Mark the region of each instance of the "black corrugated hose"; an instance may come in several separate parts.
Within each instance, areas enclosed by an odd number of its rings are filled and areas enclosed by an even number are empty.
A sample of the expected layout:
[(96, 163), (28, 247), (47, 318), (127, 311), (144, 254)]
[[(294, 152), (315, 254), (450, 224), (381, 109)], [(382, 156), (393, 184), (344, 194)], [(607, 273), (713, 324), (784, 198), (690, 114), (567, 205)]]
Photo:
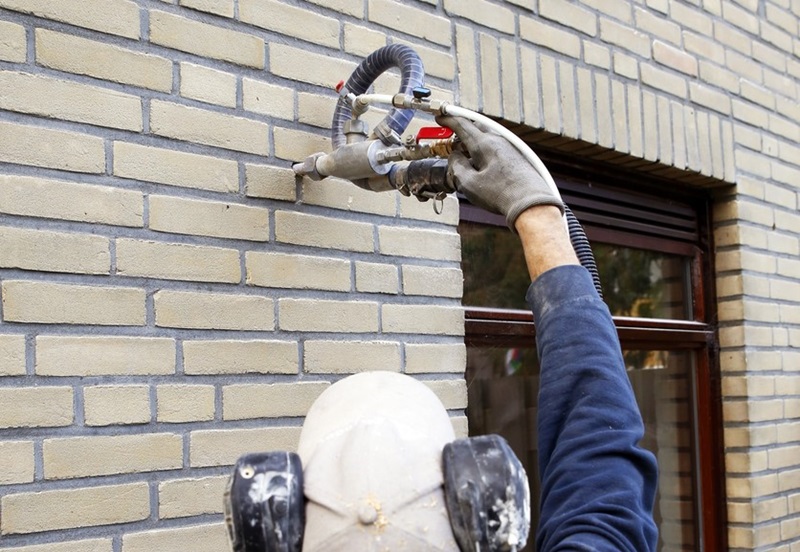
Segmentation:
[(565, 204), (565, 212), (567, 220), (570, 239), (576, 254), (582, 266), (590, 272), (595, 287), (600, 297), (603, 297), (602, 289), (595, 259), (590, 244), (583, 228), (571, 210)]

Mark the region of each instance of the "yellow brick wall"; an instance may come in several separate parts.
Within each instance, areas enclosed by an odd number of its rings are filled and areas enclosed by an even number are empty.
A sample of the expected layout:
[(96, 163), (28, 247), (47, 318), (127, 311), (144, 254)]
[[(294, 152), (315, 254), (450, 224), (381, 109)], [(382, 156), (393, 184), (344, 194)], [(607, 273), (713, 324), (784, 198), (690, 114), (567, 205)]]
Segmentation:
[[(328, 384), (345, 374), (375, 369), (409, 372), (426, 380), (451, 411), (457, 431), (466, 432), (463, 330), (457, 203), (448, 199), (442, 216), (415, 200), (363, 191), (345, 181), (294, 179), (290, 162), (330, 147), (329, 130), (335, 95), (331, 89), (368, 53), (388, 43), (410, 44), (422, 55), (433, 94), (538, 131), (535, 140), (715, 190), (715, 230), (730, 543), (731, 549), (800, 551), (800, 198), (800, 2), (784, 0), (0, 0), (0, 537), (0, 549), (21, 552), (118, 552), (225, 549), (220, 496), (226, 473), (239, 454), (252, 450), (295, 447), (304, 410)], [(399, 78), (389, 73), (375, 84), (379, 92), (396, 92)], [(366, 118), (373, 125), (384, 113), (372, 109)]]

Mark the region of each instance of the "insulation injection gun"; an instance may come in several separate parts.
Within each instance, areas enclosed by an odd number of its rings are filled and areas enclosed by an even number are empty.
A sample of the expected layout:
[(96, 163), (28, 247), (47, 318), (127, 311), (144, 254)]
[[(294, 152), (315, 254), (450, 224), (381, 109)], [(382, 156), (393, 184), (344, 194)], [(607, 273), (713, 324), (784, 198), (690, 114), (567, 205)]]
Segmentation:
[[(332, 153), (315, 153), (292, 167), (296, 174), (318, 180), (331, 176), (349, 180), (361, 188), (377, 192), (396, 190), (404, 195), (417, 197), (420, 201), (435, 200), (434, 208), (439, 214), (442, 201), (447, 194), (457, 192), (456, 186), (447, 175), (447, 156), (461, 144), (451, 130), (444, 127), (429, 127), (421, 129), (417, 135), (402, 136), (417, 110), (437, 115), (459, 116), (477, 122), (506, 138), (520, 150), (560, 198), (555, 183), (544, 165), (525, 143), (503, 126), (488, 117), (442, 100), (432, 99), (430, 90), (425, 87), (423, 64), (417, 53), (408, 46), (396, 44), (380, 48), (364, 59), (347, 81), (336, 86), (339, 97), (332, 120)], [(401, 75), (400, 91), (394, 95), (366, 93), (381, 74), (392, 68), (399, 68)], [(392, 109), (371, 133), (361, 116), (373, 105), (389, 105)]]

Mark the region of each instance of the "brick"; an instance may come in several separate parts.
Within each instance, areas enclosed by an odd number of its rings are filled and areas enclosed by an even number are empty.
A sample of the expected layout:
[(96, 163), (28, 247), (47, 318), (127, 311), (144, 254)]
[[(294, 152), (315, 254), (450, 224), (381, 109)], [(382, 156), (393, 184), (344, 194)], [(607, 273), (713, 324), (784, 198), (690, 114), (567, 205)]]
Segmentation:
[(600, 38), (604, 41), (619, 46), (644, 58), (650, 59), (650, 39), (647, 35), (636, 30), (630, 27), (625, 26), (613, 20), (601, 18), (599, 23), (600, 31)]
[(243, 108), (247, 111), (288, 120), (293, 120), (295, 111), (294, 106), (295, 91), (290, 88), (248, 78), (242, 78), (243, 93)]
[(519, 69), (520, 65), (518, 51), (516, 42), (512, 40), (502, 40), (500, 43), (500, 53), (502, 84), (502, 92), (503, 114), (505, 120), (512, 122), (520, 122), (522, 119), (519, 74)]
[(135, 227), (141, 227), (143, 214), (143, 197), (141, 192), (103, 186), (89, 185), (36, 177), (12, 175), (0, 175), (0, 212), (8, 214)]
[(460, 336), (464, 334), (464, 314), (462, 308), (439, 305), (417, 305), (383, 304), (382, 309), (382, 328), (384, 333), (410, 333)]
[(655, 37), (658, 37), (674, 45), (681, 45), (682, 34), (682, 30), (680, 26), (662, 17), (642, 8), (634, 7), (635, 27), (639, 30)]
[(362, 262), (355, 262), (355, 268), (356, 290), (361, 292), (374, 293), (382, 293), (397, 294), (399, 291), (399, 282), (398, 269), (396, 265), (389, 264)]
[(228, 107), (235, 108), (237, 100), (237, 75), (186, 62), (181, 62), (180, 67), (180, 94), (185, 97), (207, 103)]
[(513, 35), (515, 31), (515, 15), (513, 11), (507, 8), (482, 0), (444, 0), (444, 6), (445, 12), (452, 16), (462, 17), (484, 26), (497, 30), (504, 33)]
[(350, 374), (376, 370), (399, 372), (401, 367), (400, 344), (396, 342), (378, 341), (322, 341), (310, 340), (305, 342), (304, 349), (304, 371), (308, 373), (331, 374)]
[(233, 465), (241, 454), (262, 450), (283, 450), (292, 451), (296, 450), (301, 427), (266, 427), (268, 428), (213, 430), (200, 430), (191, 432), (190, 445), (191, 467), (218, 466)]
[[(403, 33), (445, 46), (450, 46), (452, 42), (450, 20), (424, 10), (398, 4), (390, 0), (368, 0), (369, 21)], [(445, 7), (452, 9), (452, 5), (446, 0)], [(499, 10), (498, 5), (493, 5), (491, 10)]]
[(199, 341), (187, 341), (183, 342), (184, 373), (192, 375), (239, 374), (296, 374), (298, 370), (298, 348), (297, 343), (290, 341), (246, 340), (215, 340)]
[(17, 63), (25, 63), (27, 55), (27, 34), (25, 28), (21, 25), (5, 21), (0, 21), (0, 60)]
[(264, 165), (246, 164), (245, 169), (246, 193), (247, 197), (256, 197), (286, 201), (295, 201), (296, 195), (295, 173), (291, 169)]
[[(767, 452), (769, 459), (769, 469), (773, 470), (777, 469), (781, 469), (789, 467), (795, 467), (797, 464), (798, 454), (800, 454), (800, 446), (796, 445), (794, 446), (771, 449)], [(781, 517), (787, 513), (783, 510), (777, 517)]]
[(397, 196), (400, 204), (400, 217), (406, 219), (422, 220), (426, 221), (454, 226), (458, 225), (460, 208), (458, 198), (454, 195), (448, 195), (441, 204), (441, 210), (438, 214), (434, 209), (434, 202), (430, 201), (425, 202), (421, 202), (415, 197), (406, 197), (401, 195)]
[(105, 156), (103, 140), (98, 137), (59, 130), (0, 121), (0, 161), (11, 163), (56, 169), (74, 172), (95, 173), (105, 173)]
[(0, 335), (0, 376), (10, 376), (25, 375), (26, 369), (25, 336), (19, 335)]
[(544, 117), (544, 128), (554, 134), (560, 134), (562, 129), (561, 120), (561, 99), (559, 95), (558, 82), (557, 61), (549, 56), (542, 55), (539, 59), (541, 63), (542, 101), (542, 109)]
[(269, 211), (264, 208), (224, 202), (196, 200), (169, 196), (159, 196), (151, 195), (149, 199), (149, 225), (152, 230), (164, 232), (254, 241), (269, 241)]
[(467, 405), (467, 389), (466, 382), (462, 379), (456, 379), (452, 380), (445, 380), (433, 381), (427, 380), (424, 382), (439, 398), (446, 409), (464, 409)]
[(794, 81), (787, 73), (787, 62), (785, 52), (759, 42), (753, 42), (753, 53), (754, 57), (775, 70), (777, 74), (765, 66), (764, 72), (765, 80), (769, 74), (770, 79), (783, 82), (783, 85), (778, 88), (778, 90), (783, 90), (786, 95), (794, 97), (793, 87)]
[(631, 3), (625, 0), (582, 0), (582, 3), (590, 7), (595, 10), (626, 23), (633, 23), (633, 17), (631, 9)]
[(148, 552), (156, 550), (173, 550), (188, 549), (194, 552), (214, 552), (225, 549), (230, 546), (227, 539), (225, 526), (222, 522), (209, 525), (198, 525), (186, 527), (163, 529), (152, 531), (125, 534), (122, 539), (122, 552)]
[(683, 31), (683, 43), (684, 47), (687, 52), (714, 62), (719, 65), (724, 65), (725, 61), (725, 49), (723, 45), (707, 37), (701, 36), (691, 32)]
[(150, 422), (150, 388), (146, 385), (97, 385), (84, 388), (83, 394), (84, 400), (84, 418), (86, 426), (97, 426), (143, 424)]
[(42, 29), (36, 29), (36, 60), (39, 64), (58, 70), (92, 77), (105, 80), (163, 92), (170, 92), (172, 88), (172, 61), (162, 57), (131, 50), (114, 45)]
[(657, 90), (661, 90), (682, 99), (687, 98), (687, 81), (669, 72), (645, 64), (640, 66), (641, 75), (641, 79), (644, 84), (651, 86)]
[(213, 421), (216, 408), (215, 403), (216, 391), (213, 385), (181, 385), (158, 385), (156, 389), (156, 415), (159, 423), (180, 423), (204, 421)]
[(764, 88), (745, 79), (740, 79), (740, 92), (742, 97), (767, 108), (771, 110), (775, 109), (775, 102), (774, 93)]
[(497, 39), (487, 34), (479, 33), (479, 44), (481, 75), (481, 91), (483, 110), (487, 115), (498, 117), (502, 115), (502, 102), (501, 93), (502, 89), (498, 50), (499, 50), (499, 43)]
[(613, 146), (613, 131), (614, 125), (612, 115), (610, 81), (607, 76), (601, 73), (594, 73), (595, 87), (595, 101), (597, 108), (597, 132), (598, 144), (609, 149)]
[(290, 331), (336, 332), (348, 333), (355, 332), (378, 332), (378, 304), (373, 302), (359, 301), (347, 301), (308, 299), (293, 299), (287, 298), (279, 300), (279, 325), (281, 330)]
[(364, 16), (364, 5), (363, 0), (310, 0), (308, 2), (321, 6), (349, 15), (361, 18)]
[(315, 400), (331, 384), (328, 382), (297, 382), (293, 383), (259, 384), (252, 383), (224, 386), (222, 390), (223, 394), (223, 420), (240, 420), (244, 419), (304, 416)]
[(360, 188), (349, 181), (332, 177), (328, 177), (322, 181), (314, 181), (307, 178), (303, 178), (302, 199), (303, 204), (318, 205), (343, 210), (376, 214), (386, 216), (394, 216), (396, 212), (396, 194), (389, 192), (378, 193)]
[[(356, 67), (354, 63), (329, 56), (306, 51), (302, 49), (276, 43), (270, 43), (270, 71), (274, 74), (289, 79), (317, 85), (328, 88), (334, 83), (347, 78)], [(314, 71), (308, 71), (307, 67), (314, 67)]]
[[(659, 159), (661, 163), (668, 166), (673, 165), (673, 145), (670, 105), (670, 100), (664, 96), (658, 96), (657, 101), (658, 124), (659, 142), (660, 146), (659, 151)], [(676, 151), (676, 157), (680, 160), (681, 153)], [(675, 138), (682, 143), (680, 136)]]
[[(124, 523), (143, 520), (150, 516), (150, 492), (148, 482), (136, 482), (122, 485), (113, 485), (10, 494), (2, 497), (0, 504), (3, 512), (3, 517), (0, 526), (3, 535), (26, 533)], [(47, 545), (47, 550), (62, 552), (56, 545)], [(84, 552), (85, 548), (75, 549)]]
[(276, 211), (275, 216), (275, 236), (277, 242), (349, 251), (370, 252), (374, 251), (373, 225), (366, 223), (350, 221), (301, 213), (282, 211)]
[(165, 137), (248, 153), (267, 156), (269, 152), (269, 126), (263, 122), (158, 100), (152, 100), (151, 105), (150, 120), (151, 132)]
[(274, 329), (273, 305), (272, 299), (258, 296), (197, 292), (185, 292), (166, 290), (157, 291), (154, 297), (155, 311), (155, 325), (161, 327), (230, 330), (255, 331), (270, 331)]
[(155, 10), (150, 10), (150, 41), (156, 44), (203, 57), (215, 59), (262, 70), (265, 65), (265, 45), (264, 40), (256, 36), (192, 20), (169, 13)]
[(442, 260), (460, 261), (460, 237), (457, 233), (414, 228), (381, 226), (379, 232), (380, 253), (384, 255)]
[[(426, 75), (437, 77), (451, 81), (455, 78), (455, 61), (454, 54), (447, 51), (431, 48), (425, 45), (399, 39), (393, 39), (393, 43), (405, 44), (413, 48), (418, 54), (422, 60), (424, 65)], [(380, 45), (367, 52), (367, 54), (381, 46)], [(384, 37), (383, 33), (378, 33), (379, 36)], [(347, 36), (345, 35), (346, 44), (347, 42)]]
[(35, 466), (34, 465), (34, 443), (31, 441), (14, 441), (6, 440), (0, 443), (0, 485), (5, 485), (26, 483), (30, 483), (34, 481)]
[(589, 69), (581, 68), (577, 68), (577, 76), (576, 74), (578, 97), (578, 114), (580, 122), (580, 138), (589, 143), (594, 143), (597, 139), (597, 128), (595, 120), (595, 102), (592, 74)]
[(704, 14), (699, 10), (693, 7), (685, 5), (677, 0), (669, 0), (669, 14), (672, 20), (684, 27), (695, 31), (704, 36), (711, 36), (714, 27), (712, 18)]
[(613, 114), (614, 142), (616, 151), (628, 153), (630, 151), (628, 137), (630, 131), (627, 116), (627, 105), (625, 95), (625, 86), (622, 82), (612, 79), (611, 83)]
[(597, 16), (591, 11), (565, 0), (540, 0), (539, 5), (539, 16), (543, 18), (551, 20), (563, 26), (572, 28), (589, 36), (593, 37), (597, 35)]
[(657, 124), (656, 97), (652, 92), (645, 90), (642, 94), (642, 101), (644, 148), (644, 156), (646, 160), (655, 161), (658, 157), (658, 139)]
[(739, 77), (734, 73), (710, 63), (702, 61), (699, 62), (700, 80), (709, 85), (718, 87), (733, 93), (738, 94), (739, 88)]
[(631, 85), (627, 85), (627, 98), (628, 106), (627, 106), (629, 121), (629, 139), (631, 154), (638, 158), (643, 157), (644, 140), (642, 126), (642, 98), (640, 89)]
[(728, 22), (752, 34), (759, 34), (759, 21), (757, 16), (752, 12), (743, 9), (730, 2), (724, 2), (722, 5), (722, 14), (724, 19)]
[(175, 372), (175, 343), (173, 339), (164, 337), (75, 336), (37, 336), (36, 341), (36, 360), (35, 373), (40, 376), (107, 376), (114, 375), (127, 376), (168, 375)]
[(140, 18), (139, 7), (135, 2), (128, 0), (64, 0), (54, 3), (49, 0), (0, 0), (0, 7), (31, 14), (48, 19), (54, 20), (106, 33), (133, 39), (140, 39)]
[(44, 475), (46, 479), (64, 479), (105, 475), (148, 472), (181, 468), (183, 460), (183, 441), (181, 436), (176, 434), (150, 434), (137, 435), (94, 436), (45, 439), (43, 443)]
[(2, 283), (4, 321), (17, 322), (110, 325), (127, 325), (138, 326), (145, 324), (145, 294), (144, 289), (116, 287), (102, 287), (42, 282), (7, 280)]
[(330, 129), (333, 115), (336, 104), (336, 99), (330, 94), (321, 95), (312, 93), (298, 92), (297, 96), (298, 102), (298, 121), (304, 123), (326, 129)]
[(581, 42), (579, 37), (558, 27), (543, 23), (536, 19), (521, 16), (519, 19), (520, 37), (524, 40), (533, 44), (536, 44), (574, 58), (579, 59), (581, 54)]
[(223, 507), (221, 498), (226, 491), (228, 476), (212, 476), (193, 479), (180, 479), (160, 482), (158, 487), (159, 497), (159, 518), (166, 519), (195, 516), (206, 514), (217, 514), (222, 513)]
[(698, 76), (698, 65), (697, 61), (694, 57), (675, 47), (658, 40), (654, 40), (652, 45), (653, 51), (653, 57), (656, 62), (691, 76)]
[(6, 91), (0, 98), (0, 108), (7, 110), (53, 118), (133, 131), (142, 131), (142, 118), (141, 99), (134, 96), (103, 88), (24, 73), (0, 71), (0, 87)]
[[(472, 29), (462, 25), (456, 25), (456, 56), (461, 106), (472, 109), (478, 109), (480, 99), (478, 87), (473, 84), (467, 86), (467, 83), (478, 83), (478, 62), (475, 52), (475, 37)], [(526, 73), (523, 70), (523, 79)]]
[(639, 80), (639, 62), (634, 56), (630, 56), (620, 52), (615, 52), (613, 56), (613, 67), (615, 73), (633, 80)]
[(130, 143), (116, 141), (113, 146), (114, 166), (113, 171), (116, 176), (180, 187), (200, 189), (221, 192), (234, 192), (239, 190), (238, 175), (238, 166), (236, 161)]
[(585, 40), (583, 42), (584, 59), (586, 63), (603, 69), (607, 69), (611, 68), (611, 53), (609, 49), (604, 46)]
[(335, 291), (351, 291), (351, 262), (346, 259), (318, 257), (301, 255), (250, 251), (246, 255), (247, 284), (251, 285), (274, 288), (288, 288), (315, 289)]
[(234, 0), (178, 0), (181, 6), (229, 18), (233, 18), (234, 14)]
[(562, 135), (567, 137), (576, 138), (579, 136), (578, 102), (576, 96), (574, 69), (572, 64), (559, 61), (558, 65), (561, 118), (563, 125), (563, 130)]
[(109, 240), (105, 237), (89, 234), (68, 233), (26, 229), (0, 226), (0, 267), (37, 271), (94, 274), (108, 274), (110, 270)]
[(278, 127), (275, 127), (273, 133), (275, 144), (275, 157), (292, 161), (301, 161), (308, 156), (323, 151), (330, 151), (331, 146), (329, 137), (297, 130)]
[(412, 265), (403, 265), (402, 269), (403, 279), (403, 291), (405, 295), (412, 295), (433, 296), (455, 298), (461, 298), (463, 290), (463, 274), (459, 268), (431, 267)]
[(466, 347), (461, 343), (443, 343), (439, 344), (407, 343), (405, 347), (405, 372), (409, 374), (436, 373), (464, 373), (466, 365)]
[[(376, 50), (386, 45), (387, 37), (384, 33), (348, 22), (344, 22), (343, 30), (344, 42), (344, 50), (351, 54), (364, 58)], [(426, 72), (429, 64), (425, 63)]]
[(73, 401), (73, 393), (71, 387), (40, 386), (38, 387), (24, 387), (0, 388), (0, 427), (5, 428), (38, 427), (62, 427), (71, 425), (73, 421), (72, 405)]
[(239, 262), (239, 251), (232, 249), (176, 243), (169, 243), (121, 238), (117, 238), (116, 243), (117, 273), (124, 276), (141, 277), (187, 281), (237, 283), (241, 280), (241, 270)]
[[(338, 20), (315, 13), (307, 9), (296, 7), (271, 0), (239, 0), (239, 17), (242, 22), (282, 34), (297, 39), (337, 49), (339, 48), (340, 25)], [(298, 20), (303, 23), (298, 25)]]
[(694, 103), (714, 110), (725, 115), (730, 115), (731, 111), (731, 100), (727, 95), (715, 89), (692, 82), (689, 86), (690, 99)]

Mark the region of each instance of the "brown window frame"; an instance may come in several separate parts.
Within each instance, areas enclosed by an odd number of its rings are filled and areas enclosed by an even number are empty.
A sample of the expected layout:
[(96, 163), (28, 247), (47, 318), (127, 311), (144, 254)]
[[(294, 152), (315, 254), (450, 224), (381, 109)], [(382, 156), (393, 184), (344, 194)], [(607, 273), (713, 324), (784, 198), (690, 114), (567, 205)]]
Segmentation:
[[(690, 258), (690, 282), (692, 289), (692, 320), (674, 320), (613, 317), (623, 348), (694, 351), (696, 360), (695, 385), (696, 470), (699, 475), (696, 538), (706, 552), (727, 549), (725, 477), (722, 434), (721, 389), (717, 341), (710, 201), (707, 193), (678, 186), (673, 182), (604, 166), (579, 163), (559, 155), (537, 152), (551, 171), (567, 203), (583, 226), (589, 240), (682, 255)], [(535, 338), (535, 326), (530, 311), (465, 306), (465, 342), (467, 346), (495, 345), (530, 346)], [(461, 197), (461, 221), (505, 227), (505, 219), (473, 206)], [(631, 197), (656, 209), (645, 221), (637, 214), (637, 209), (629, 205)], [(652, 204), (661, 193), (669, 197), (657, 205)]]

